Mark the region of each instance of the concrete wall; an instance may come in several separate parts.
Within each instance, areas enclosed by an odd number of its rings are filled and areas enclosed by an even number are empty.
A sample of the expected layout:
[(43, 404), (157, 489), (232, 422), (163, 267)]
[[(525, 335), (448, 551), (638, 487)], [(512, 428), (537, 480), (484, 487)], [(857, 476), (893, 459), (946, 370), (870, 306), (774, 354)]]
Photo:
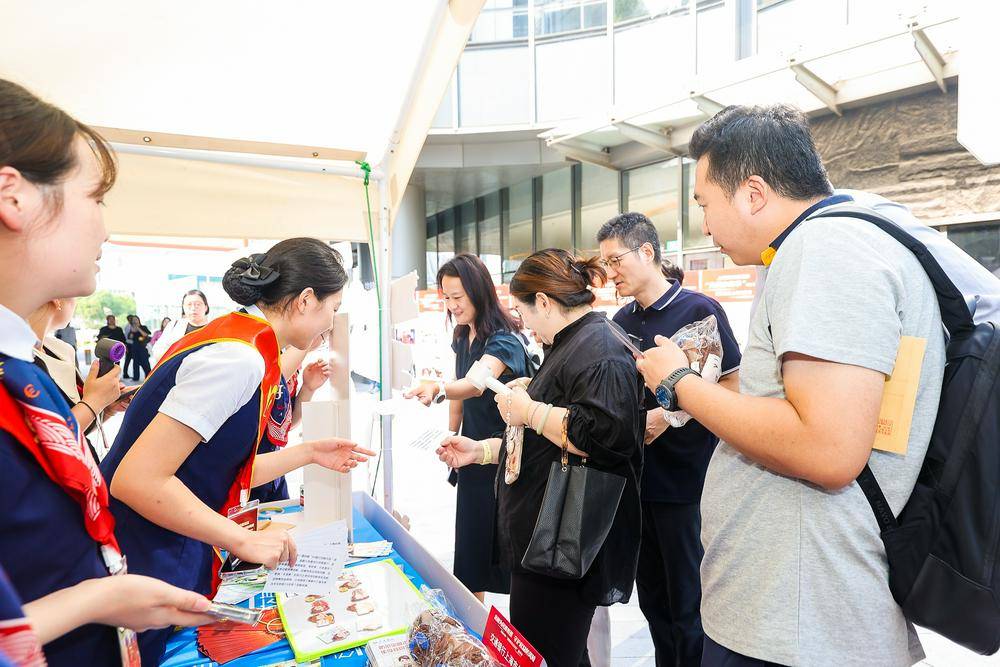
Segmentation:
[(825, 116), (812, 122), (814, 136), (834, 186), (872, 191), (909, 206), (918, 217), (929, 223), (943, 222), (963, 216), (1000, 211), (1000, 167), (984, 167), (957, 142), (957, 94), (952, 81), (946, 94), (937, 90), (845, 111), (843, 117)]

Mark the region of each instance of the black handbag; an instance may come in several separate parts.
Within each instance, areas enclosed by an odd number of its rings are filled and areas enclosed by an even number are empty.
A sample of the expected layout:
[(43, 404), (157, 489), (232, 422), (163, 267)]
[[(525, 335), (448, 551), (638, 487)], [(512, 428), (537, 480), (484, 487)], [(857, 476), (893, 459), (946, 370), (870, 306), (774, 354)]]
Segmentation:
[(586, 574), (602, 547), (611, 529), (626, 482), (624, 477), (586, 467), (586, 459), (579, 465), (569, 466), (567, 443), (566, 422), (564, 417), (561, 462), (552, 462), (543, 500), (529, 544), (521, 563), (524, 568), (535, 573), (561, 579), (580, 579)]

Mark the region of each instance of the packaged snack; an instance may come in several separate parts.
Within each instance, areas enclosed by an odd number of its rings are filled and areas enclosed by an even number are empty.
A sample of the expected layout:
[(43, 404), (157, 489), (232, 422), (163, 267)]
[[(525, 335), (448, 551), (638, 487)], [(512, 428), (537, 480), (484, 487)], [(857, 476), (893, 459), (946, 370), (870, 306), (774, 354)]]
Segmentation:
[(467, 632), (462, 624), (440, 609), (433, 608), (421, 612), (414, 622), (409, 634), (410, 653), (415, 663), (421, 667), (433, 667), (439, 665), (447, 665), (451, 667), (499, 667), (481, 641)]
[[(685, 326), (678, 330), (671, 338), (687, 356), (690, 367), (699, 372), (704, 379), (716, 384), (721, 376), (723, 351), (716, 315), (711, 315), (704, 319)], [(686, 425), (691, 418), (685, 411), (666, 412), (666, 419), (670, 426), (677, 428)]]

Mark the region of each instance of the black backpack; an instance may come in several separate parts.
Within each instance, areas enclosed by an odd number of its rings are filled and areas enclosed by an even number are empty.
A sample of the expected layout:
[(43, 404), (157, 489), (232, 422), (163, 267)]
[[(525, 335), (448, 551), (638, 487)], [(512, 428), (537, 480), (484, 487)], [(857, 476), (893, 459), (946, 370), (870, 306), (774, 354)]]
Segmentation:
[(867, 465), (857, 479), (877, 518), (888, 559), (890, 591), (908, 619), (980, 654), (992, 655), (1000, 648), (1000, 382), (1000, 334), (997, 323), (989, 322), (975, 325), (965, 299), (926, 247), (896, 224), (869, 209), (841, 207), (815, 217), (853, 217), (871, 222), (912, 251), (927, 273), (937, 294), (943, 323), (949, 335), (942, 392), (936, 420), (927, 453), (912, 494), (898, 517), (894, 516), (872, 472)]

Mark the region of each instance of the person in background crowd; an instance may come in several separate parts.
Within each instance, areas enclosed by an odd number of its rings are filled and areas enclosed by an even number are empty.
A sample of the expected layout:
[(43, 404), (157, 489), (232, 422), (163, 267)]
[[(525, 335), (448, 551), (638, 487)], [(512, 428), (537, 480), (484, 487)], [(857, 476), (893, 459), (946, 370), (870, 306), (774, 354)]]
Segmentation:
[[(695, 131), (688, 148), (696, 163), (694, 197), (704, 212), (703, 229), (737, 265), (762, 265), (767, 276), (752, 319), (741, 371), (740, 394), (705, 382), (688, 368), (686, 355), (665, 337), (637, 363), (646, 381), (669, 405), (677, 405), (722, 438), (708, 469), (702, 503), (704, 557), (702, 569), (704, 665), (912, 665), (924, 657), (917, 635), (890, 593), (885, 549), (871, 508), (855, 479), (868, 463), (895, 515), (899, 513), (911, 494), (926, 453), (937, 412), (945, 367), (945, 337), (935, 289), (913, 253), (874, 225), (848, 216), (814, 217), (855, 203), (849, 195), (834, 193), (802, 112), (785, 105), (725, 108)], [(918, 378), (912, 423), (901, 454), (873, 449), (886, 380), (896, 366), (904, 336), (914, 340), (923, 350), (912, 359)]]
[(150, 346), (151, 350), (155, 348), (156, 344), (162, 335), (164, 331), (171, 321), (171, 318), (165, 316), (161, 321), (161, 325), (158, 330), (154, 332), (150, 340)]
[(181, 318), (169, 324), (163, 331), (152, 351), (151, 359), (154, 366), (171, 346), (182, 337), (203, 327), (209, 322), (208, 316), (210, 309), (206, 296), (201, 290), (193, 289), (183, 294)]
[[(496, 481), (497, 497), (496, 556), (511, 572), (510, 620), (552, 667), (579, 667), (583, 658), (596, 607), (628, 602), (634, 584), (641, 529), (639, 485), (643, 457), (641, 387), (631, 355), (612, 332), (605, 315), (593, 311), (594, 286), (603, 285), (607, 276), (596, 259), (579, 260), (564, 250), (546, 249), (526, 258), (509, 284), (515, 305), (526, 327), (537, 333), (548, 349), (538, 373), (523, 390), (526, 377), (510, 382), (511, 395), (495, 397), (496, 409), (511, 426), (524, 426), (518, 474), (509, 482), (507, 448), (499, 438), (472, 439), (466, 436), (449, 436), (437, 452), (448, 465), (462, 468), (499, 462), (501, 477)], [(585, 458), (587, 467), (624, 477), (625, 485), (610, 531), (589, 569), (580, 580), (559, 579), (529, 571), (521, 564), (539, 517), (551, 464), (561, 461), (564, 441), (576, 466)]]
[[(132, 316), (132, 326), (128, 335), (129, 341), (128, 345), (133, 364), (133, 374), (131, 379), (138, 381), (140, 377), (140, 369), (143, 373), (146, 378), (150, 372), (150, 362), (148, 346), (151, 336), (149, 330), (142, 323), (138, 316)], [(125, 370), (127, 378), (129, 367), (126, 365)]]
[[(330, 330), (348, 277), (335, 250), (318, 239), (296, 238), (283, 240), (264, 253), (237, 260), (223, 276), (223, 288), (243, 309), (216, 320), (184, 337), (169, 351), (135, 395), (116, 439), (101, 467), (109, 482), (119, 535), (133, 571), (154, 576), (199, 593), (215, 594), (220, 563), (214, 548), (224, 549), (238, 559), (274, 568), (281, 562), (295, 563), (295, 541), (281, 528), (252, 532), (227, 518), (229, 511), (248, 502), (250, 490), (310, 463), (346, 473), (373, 453), (347, 440), (334, 438), (312, 441), (256, 457), (256, 451), (268, 420), (281, 377), (279, 350), (287, 346), (307, 348), (316, 337)], [(139, 640), (144, 664), (158, 664), (170, 631), (143, 632)]]
[(69, 323), (67, 323), (64, 327), (57, 329), (54, 333), (55, 338), (65, 342), (71, 346), (75, 352), (77, 348), (77, 333), (76, 328)]
[(86, 296), (94, 292), (102, 244), (107, 239), (100, 202), (115, 180), (116, 165), (109, 146), (96, 132), (12, 82), (0, 80), (0, 257), (0, 429), (0, 501), (5, 509), (0, 538), (0, 564), (10, 580), (0, 574), (0, 647), (20, 664), (41, 664), (37, 643), (44, 644), (44, 659), (50, 667), (123, 664), (117, 626), (141, 629), (210, 622), (207, 598), (153, 579), (125, 573), (125, 564), (115, 536), (115, 521), (108, 506), (107, 487), (70, 407), (48, 375), (32, 362), (38, 338), (25, 319), (54, 300)]
[(123, 329), (117, 326), (115, 315), (107, 315), (106, 320), (106, 325), (99, 330), (97, 338), (110, 338), (119, 341), (123, 343), (127, 343), (127, 339), (123, 330)]
[[(77, 368), (75, 351), (68, 344), (51, 336), (51, 332), (72, 318), (75, 309), (76, 298), (54, 299), (32, 313), (27, 320), (38, 339), (35, 348), (35, 363), (50, 376), (71, 409), (79, 427), (88, 434), (99, 422), (123, 411), (128, 403), (129, 397), (120, 396), (120, 380), (121, 370), (117, 365), (104, 376), (98, 377), (99, 361), (94, 361), (85, 380)], [(92, 454), (99, 461), (97, 450), (92, 448)], [(102, 450), (109, 445), (101, 442)]]
[[(644, 394), (646, 448), (642, 482), (643, 532), (636, 583), (640, 606), (649, 624), (659, 666), (697, 667), (701, 661), (703, 634), (700, 618), (701, 586), (699, 571), (702, 557), (700, 503), (706, 470), (718, 439), (695, 419), (680, 428), (669, 428), (664, 411), (651, 391)], [(682, 288), (680, 282), (665, 277), (658, 236), (653, 223), (642, 213), (625, 213), (608, 220), (597, 233), (602, 263), (620, 295), (635, 299), (618, 310), (613, 319), (627, 333), (638, 339), (640, 349), (653, 348), (656, 335), (670, 337), (683, 327), (715, 315), (723, 348), (721, 384), (737, 391), (741, 353), (722, 306), (705, 295)]]
[[(529, 375), (526, 347), (520, 338), (519, 328), (509, 312), (499, 301), (488, 269), (478, 256), (463, 252), (442, 265), (437, 273), (437, 282), (448, 312), (448, 319), (455, 324), (452, 348), (456, 355), (455, 378), (452, 382), (423, 383), (404, 394), (408, 398), (416, 398), (426, 405), (446, 398), (450, 400), (449, 429), (476, 440), (491, 437), (504, 429), (504, 423), (496, 411), (492, 389), (480, 390), (464, 378), (474, 362), (486, 365), (494, 377), (504, 382)], [(454, 572), (457, 578), (482, 601), (487, 591), (504, 594), (510, 591), (510, 573), (497, 565), (494, 558), (494, 545), (496, 505), (494, 486), (497, 470), (495, 464), (458, 469), (452, 476), (453, 484), (457, 480), (456, 536)]]
[(133, 314), (128, 314), (126, 324), (123, 328), (123, 332), (125, 337), (126, 349), (126, 353), (122, 362), (123, 376), (130, 379), (130, 370), (132, 367), (134, 358), (132, 340), (132, 330), (135, 324), (136, 316)]

